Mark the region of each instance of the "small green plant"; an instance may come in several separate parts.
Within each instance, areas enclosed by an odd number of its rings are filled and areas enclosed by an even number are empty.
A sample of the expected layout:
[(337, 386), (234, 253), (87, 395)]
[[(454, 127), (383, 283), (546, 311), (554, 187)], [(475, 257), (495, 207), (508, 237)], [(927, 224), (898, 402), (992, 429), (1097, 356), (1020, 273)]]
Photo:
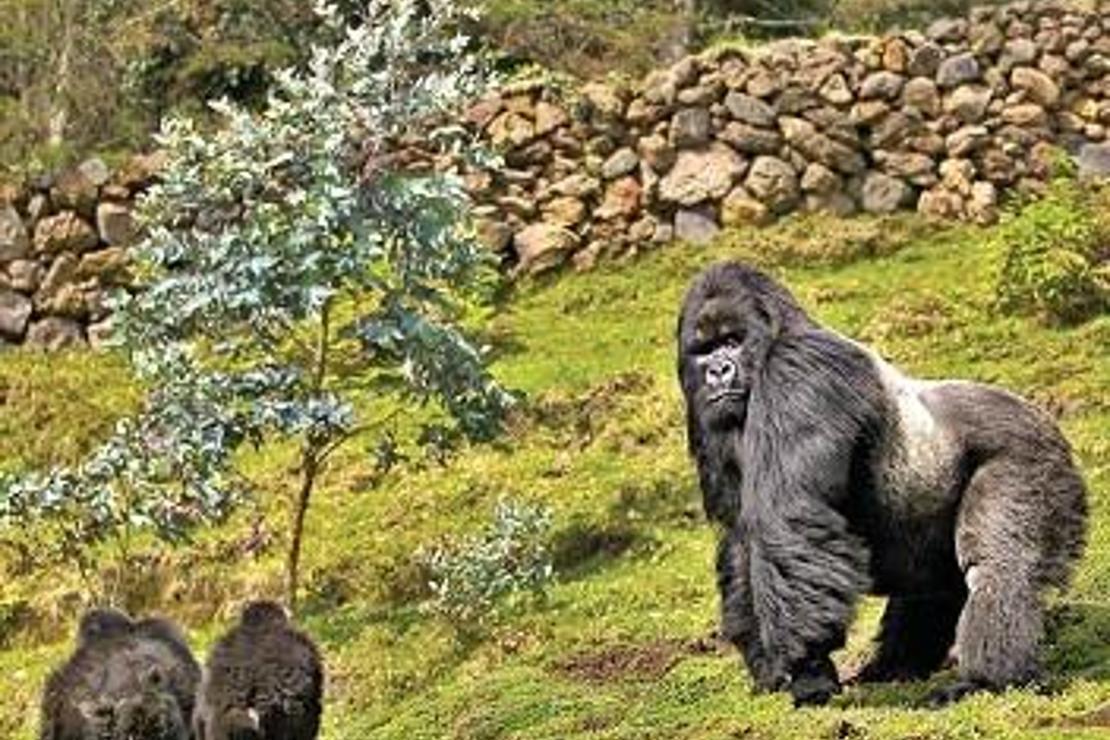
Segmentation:
[(432, 596), (425, 606), (429, 612), (445, 619), (462, 633), (481, 626), (495, 610), (502, 597), (525, 593), (541, 597), (555, 574), (549, 545), (552, 516), (548, 507), (503, 500), (495, 508), (492, 522), (480, 533), (417, 551), (417, 562), (429, 573), (427, 584)]
[(1076, 323), (1110, 307), (1110, 227), (1100, 219), (1100, 208), (1096, 207), (1096, 198), (1106, 196), (1083, 187), (1073, 179), (1059, 179), (1053, 183), (1045, 197), (1026, 206), (1006, 220), (992, 240), (1001, 255), (995, 290), (999, 307), (1006, 312), (1033, 312), (1054, 323)]

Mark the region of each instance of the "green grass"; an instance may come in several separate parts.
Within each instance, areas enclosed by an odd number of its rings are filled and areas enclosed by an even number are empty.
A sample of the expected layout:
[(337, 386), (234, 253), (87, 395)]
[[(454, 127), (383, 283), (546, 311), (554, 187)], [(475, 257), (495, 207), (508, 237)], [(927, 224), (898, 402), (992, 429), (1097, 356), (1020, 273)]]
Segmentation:
[[(508, 435), (495, 445), (467, 449), (444, 467), (411, 465), (368, 487), (369, 461), (354, 448), (330, 472), (308, 520), (304, 625), (320, 641), (328, 662), (326, 740), (385, 738), (719, 738), (740, 737), (859, 738), (1094, 737), (1099, 719), (1085, 716), (1110, 701), (1110, 316), (1065, 329), (992, 313), (991, 279), (997, 259), (984, 232), (970, 227), (933, 228), (912, 216), (882, 221), (797, 218), (765, 231), (734, 232), (710, 247), (673, 246), (621, 266), (521, 287), (498, 314), (488, 333), (498, 354), (496, 373), (528, 396)], [(714, 533), (704, 521), (682, 430), (681, 402), (674, 378), (673, 335), (676, 307), (691, 276), (721, 257), (753, 257), (782, 277), (818, 319), (877, 346), (886, 357), (921, 376), (958, 376), (1005, 384), (1057, 413), (1091, 484), (1090, 544), (1071, 591), (1054, 604), (1047, 662), (1053, 679), (1047, 696), (1024, 690), (973, 698), (940, 712), (913, 708), (933, 683), (850, 689), (829, 708), (793, 711), (784, 695), (755, 696), (734, 652), (710, 641), (718, 610), (712, 571)], [(423, 592), (412, 556), (418, 546), (481, 526), (503, 495), (548, 504), (555, 512), (559, 580), (544, 602), (507, 608), (480, 638), (460, 641), (446, 625), (418, 609)], [(144, 560), (145, 591), (131, 603), (167, 611), (185, 622), (199, 652), (227, 625), (239, 600), (279, 589), (285, 488), (290, 478), (288, 451), (278, 448), (243, 461), (265, 492), (261, 502), (220, 529), (202, 533), (192, 548)], [(26, 465), (71, 458), (105, 430), (112, 414), (135, 398), (118, 367), (107, 359), (0, 354), (0, 389), (8, 388), (0, 413), (0, 459)], [(65, 654), (81, 584), (62, 568), (45, 576), (0, 577), (0, 601), (18, 628), (0, 662), (0, 737), (33, 738), (38, 690), (46, 671)], [(840, 665), (847, 670), (864, 659), (882, 602), (867, 598)], [(260, 530), (270, 545), (249, 557), (241, 544)], [(16, 607), (47, 625), (35, 630)]]

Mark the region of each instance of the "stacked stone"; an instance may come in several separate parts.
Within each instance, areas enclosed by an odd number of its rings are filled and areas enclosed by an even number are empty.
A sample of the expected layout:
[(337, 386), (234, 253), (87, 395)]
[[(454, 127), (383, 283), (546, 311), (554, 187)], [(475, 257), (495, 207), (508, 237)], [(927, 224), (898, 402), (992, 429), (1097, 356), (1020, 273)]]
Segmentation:
[(882, 36), (781, 41), (755, 50), (724, 50), (688, 58), (629, 87), (590, 83), (564, 103), (543, 87), (519, 88), (486, 98), (472, 108), (467, 118), (506, 158), (505, 170), (469, 175), (485, 239), (525, 273), (538, 273), (569, 262), (584, 269), (601, 257), (627, 253), (674, 238), (707, 241), (723, 226), (765, 222), (794, 210), (885, 213), (911, 207), (932, 216), (988, 223), (996, 220), (999, 193), (1007, 189), (1039, 190), (1061, 148), (1078, 155), (1083, 168), (1110, 170), (1106, 127), (1110, 120), (1110, 6), (1044, 0), (974, 9), (967, 17), (939, 20), (926, 29)]
[(53, 177), (44, 177), (22, 187), (7, 187), (0, 191), (0, 345), (25, 343), (52, 349), (101, 341), (106, 332), (108, 313), (104, 303), (108, 293), (126, 280), (126, 249), (135, 237), (131, 212), (134, 195), (146, 186), (159, 165), (156, 158), (139, 156), (115, 174), (99, 159), (90, 159)]
[[(504, 155), (503, 166), (483, 171), (426, 151), (419, 136), (398, 143), (384, 164), (416, 170), (461, 170), (475, 202), (479, 235), (519, 273), (534, 274), (572, 264), (578, 269), (672, 240), (707, 241), (722, 227), (766, 223), (789, 212), (883, 213), (912, 207), (930, 216), (986, 223), (996, 220), (999, 194), (1010, 189), (1040, 191), (1061, 151), (1076, 157), (1083, 175), (1110, 175), (1110, 0), (1031, 0), (974, 9), (965, 17), (938, 20), (923, 31), (898, 32), (881, 37), (837, 37), (779, 42), (755, 49), (725, 49), (685, 59), (630, 86), (591, 83), (568, 95), (538, 84), (511, 86), (477, 102), (467, 110), (464, 122)], [(124, 249), (132, 239), (131, 204), (157, 168), (156, 158), (138, 157), (114, 175), (97, 159), (12, 192), (0, 189), (0, 344), (25, 342), (54, 347), (99, 340), (105, 329), (104, 295), (125, 280)], [(368, 178), (381, 162), (366, 162)]]

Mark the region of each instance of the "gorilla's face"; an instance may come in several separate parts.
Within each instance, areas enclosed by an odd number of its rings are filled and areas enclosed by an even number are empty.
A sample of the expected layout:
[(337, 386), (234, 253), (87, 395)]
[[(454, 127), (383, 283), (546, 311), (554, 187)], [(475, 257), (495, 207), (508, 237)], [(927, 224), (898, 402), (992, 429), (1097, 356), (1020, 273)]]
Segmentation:
[(754, 380), (770, 346), (773, 334), (770, 318), (753, 296), (741, 290), (707, 290), (704, 295), (694, 297), (683, 317), (680, 335), (682, 372), (682, 382), (687, 401), (704, 428), (716, 430), (743, 427)]

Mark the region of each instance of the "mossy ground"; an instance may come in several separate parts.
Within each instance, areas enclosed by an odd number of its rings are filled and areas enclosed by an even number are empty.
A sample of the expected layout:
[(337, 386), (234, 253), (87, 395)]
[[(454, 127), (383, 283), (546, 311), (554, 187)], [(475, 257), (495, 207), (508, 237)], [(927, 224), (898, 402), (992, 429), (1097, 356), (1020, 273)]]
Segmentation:
[[(528, 395), (507, 436), (494, 445), (466, 449), (444, 467), (410, 465), (369, 486), (371, 462), (355, 448), (331, 470), (309, 517), (302, 621), (325, 650), (329, 672), (325, 730), (326, 740), (384, 738), (644, 738), (813, 737), (852, 738), (1092, 737), (1110, 731), (1110, 685), (1110, 316), (1066, 329), (994, 313), (990, 280), (997, 261), (984, 232), (970, 227), (931, 228), (913, 216), (886, 220), (794, 219), (765, 231), (733, 232), (711, 247), (676, 246), (583, 276), (568, 276), (519, 287), (489, 328), (499, 378)], [(938, 712), (914, 707), (937, 682), (849, 689), (828, 708), (793, 711), (784, 695), (754, 695), (734, 652), (713, 642), (717, 603), (712, 572), (714, 532), (703, 520), (693, 472), (686, 454), (679, 393), (674, 378), (673, 333), (677, 303), (692, 274), (714, 260), (741, 256), (771, 267), (821, 321), (866, 341), (915, 375), (972, 378), (1006, 385), (1057, 413), (1090, 483), (1092, 511), (1088, 551), (1069, 594), (1054, 601), (1046, 659), (1051, 679), (1045, 693), (1025, 690), (975, 697)], [(234, 604), (249, 595), (277, 593), (280, 585), (284, 498), (292, 472), (288, 450), (274, 449), (242, 461), (268, 495), (220, 529), (202, 533), (190, 549), (146, 556), (119, 581), (129, 606), (164, 610), (183, 620), (200, 652), (234, 615)], [(480, 527), (502, 495), (547, 504), (554, 509), (558, 581), (543, 601), (510, 603), (481, 633), (461, 639), (447, 625), (418, 609), (423, 592), (412, 553), (439, 537)], [(135, 396), (118, 364), (103, 358), (8, 353), (0, 361), (0, 458), (9, 468), (71, 458), (85, 448)], [(0, 655), (0, 737), (33, 738), (38, 690), (47, 671), (68, 649), (78, 578), (65, 570), (12, 578), (10, 568), (0, 587), (6, 618), (22, 628)], [(839, 665), (847, 673), (864, 658), (882, 602), (868, 598)], [(18, 622), (20, 603), (32, 609), (39, 626)]]

